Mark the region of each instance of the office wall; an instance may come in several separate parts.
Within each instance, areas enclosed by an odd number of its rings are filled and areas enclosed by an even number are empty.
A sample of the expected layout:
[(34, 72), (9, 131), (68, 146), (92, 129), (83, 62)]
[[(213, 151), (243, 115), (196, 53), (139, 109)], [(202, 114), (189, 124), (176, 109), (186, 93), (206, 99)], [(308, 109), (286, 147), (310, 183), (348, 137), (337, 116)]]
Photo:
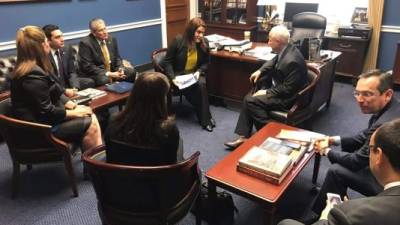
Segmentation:
[(13, 53), (15, 50), (13, 43), (17, 29), (28, 24), (42, 26), (48, 23), (58, 24), (61, 28), (69, 42), (74, 43), (79, 42), (79, 38), (88, 34), (88, 21), (95, 17), (103, 18), (106, 22), (109, 28), (110, 33), (118, 38), (121, 55), (137, 65), (150, 62), (150, 55), (153, 50), (162, 47), (161, 17), (160, 0), (54, 0), (33, 2), (0, 4), (0, 25), (1, 29), (0, 38), (0, 43), (1, 55)]
[(400, 17), (398, 9), (400, 8), (400, 1), (396, 0), (385, 0), (384, 13), (382, 25), (382, 30), (380, 39), (380, 43), (378, 56), (378, 60), (377, 64), (379, 69), (388, 70), (393, 69), (395, 53), (397, 44), (400, 40)]

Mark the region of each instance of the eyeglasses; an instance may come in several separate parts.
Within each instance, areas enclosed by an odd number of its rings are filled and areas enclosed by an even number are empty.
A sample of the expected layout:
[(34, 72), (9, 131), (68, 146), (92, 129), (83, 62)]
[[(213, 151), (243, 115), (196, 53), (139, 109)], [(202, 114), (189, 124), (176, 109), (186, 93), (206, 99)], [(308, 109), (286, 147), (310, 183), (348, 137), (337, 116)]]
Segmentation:
[(376, 93), (369, 91), (354, 91), (353, 94), (354, 97), (357, 98), (359, 97), (368, 98), (372, 97), (376, 95)]

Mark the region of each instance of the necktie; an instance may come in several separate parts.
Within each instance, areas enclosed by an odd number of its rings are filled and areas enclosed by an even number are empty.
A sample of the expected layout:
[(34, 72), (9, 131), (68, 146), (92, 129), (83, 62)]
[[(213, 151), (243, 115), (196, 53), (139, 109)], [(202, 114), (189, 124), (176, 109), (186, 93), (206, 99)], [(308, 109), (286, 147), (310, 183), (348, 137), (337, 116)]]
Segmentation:
[(63, 70), (63, 65), (61, 56), (60, 51), (56, 50), (58, 51), (55, 51), (55, 54), (57, 58), (58, 72), (59, 77), (62, 77), (64, 75)]
[(101, 50), (103, 55), (104, 61), (104, 66), (106, 71), (108, 72), (112, 71), (110, 69), (110, 58), (108, 50), (105, 42), (103, 40), (101, 43)]
[(378, 119), (378, 115), (373, 114), (375, 115), (371, 116), (371, 117), (368, 124), (368, 128), (372, 128), (371, 127), (376, 121)]

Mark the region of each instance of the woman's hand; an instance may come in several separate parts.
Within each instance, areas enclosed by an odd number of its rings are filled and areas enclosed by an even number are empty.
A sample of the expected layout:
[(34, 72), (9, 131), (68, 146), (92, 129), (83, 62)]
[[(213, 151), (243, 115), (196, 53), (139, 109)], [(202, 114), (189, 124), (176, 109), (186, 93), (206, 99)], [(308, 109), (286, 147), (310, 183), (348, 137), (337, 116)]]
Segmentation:
[(70, 118), (75, 118), (89, 116), (92, 114), (93, 114), (93, 112), (91, 108), (83, 105), (77, 105), (77, 107), (75, 109), (71, 110), (67, 110), (67, 117)]
[(71, 110), (77, 107), (77, 104), (74, 102), (70, 100), (66, 103), (64, 104), (66, 105), (64, 105), (67, 110)]
[(66, 96), (70, 98), (76, 96), (78, 91), (76, 88), (71, 88), (69, 89), (65, 89), (65, 93), (64, 93)]

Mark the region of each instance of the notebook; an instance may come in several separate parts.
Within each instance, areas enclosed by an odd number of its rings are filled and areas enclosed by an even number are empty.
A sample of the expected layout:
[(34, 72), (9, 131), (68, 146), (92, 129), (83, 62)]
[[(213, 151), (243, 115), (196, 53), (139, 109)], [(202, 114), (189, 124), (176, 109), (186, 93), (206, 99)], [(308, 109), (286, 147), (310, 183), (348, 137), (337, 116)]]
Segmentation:
[(133, 87), (133, 83), (124, 81), (120, 81), (122, 82), (117, 82), (109, 84), (106, 84), (106, 90), (114, 92), (121, 94), (130, 91)]

